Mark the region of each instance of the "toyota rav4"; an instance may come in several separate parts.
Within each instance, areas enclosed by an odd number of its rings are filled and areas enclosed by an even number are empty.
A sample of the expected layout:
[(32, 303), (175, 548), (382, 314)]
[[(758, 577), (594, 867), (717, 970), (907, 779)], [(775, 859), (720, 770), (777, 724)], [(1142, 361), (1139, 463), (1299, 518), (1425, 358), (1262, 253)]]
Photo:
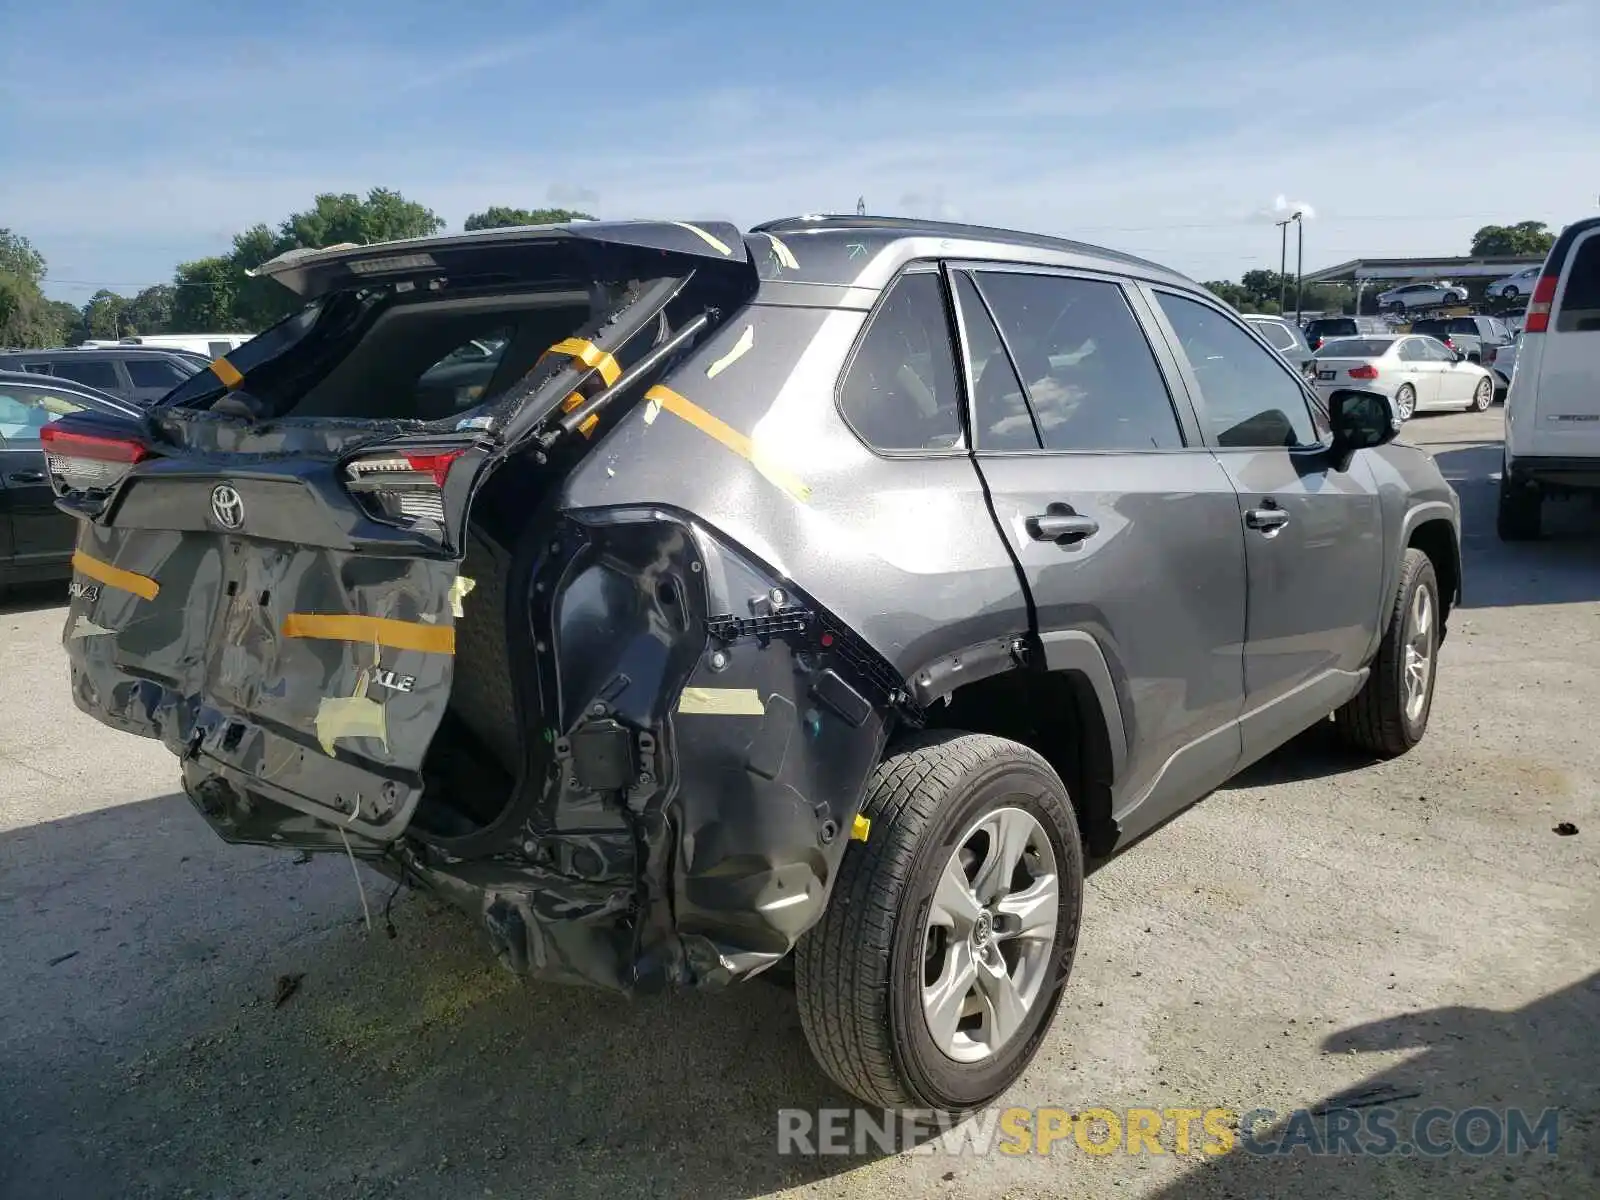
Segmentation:
[(1400, 444), (1387, 399), (1355, 390), (1320, 400), (1261, 336), (1192, 281), (1146, 261), (1068, 241), (987, 229), (865, 218), (797, 218), (742, 232), (724, 223), (630, 222), (497, 230), (378, 246), (292, 252), (260, 268), (306, 304), (135, 419), (73, 414), (43, 431), (57, 503), (81, 519), (65, 638), (75, 703), (110, 726), (164, 741), (198, 810), (226, 841), (349, 854), (468, 908), (505, 964), (534, 976), (626, 990), (739, 981), (791, 959), (804, 1032), (827, 1073), (869, 1103), (960, 1110), (987, 1102), (1017, 1078), (1045, 1037), (1074, 958), (1086, 859), (1120, 848), (1330, 713), (1345, 740), (1372, 757), (1405, 753), (1428, 725), (1438, 647), (1460, 588), (1458, 500), (1426, 453)]

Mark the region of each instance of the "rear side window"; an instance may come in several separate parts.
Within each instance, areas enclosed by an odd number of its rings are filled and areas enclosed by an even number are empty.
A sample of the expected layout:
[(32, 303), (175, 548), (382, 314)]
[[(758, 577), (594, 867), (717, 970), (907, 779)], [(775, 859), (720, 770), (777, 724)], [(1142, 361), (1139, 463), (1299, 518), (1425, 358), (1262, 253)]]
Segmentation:
[(981, 451), (1015, 451), (1040, 449), (1040, 443), (1025, 394), (990, 316), (970, 276), (963, 271), (955, 276), (955, 290), (962, 317), (972, 389), (972, 422), (976, 447)]
[(137, 388), (156, 388), (169, 389), (184, 381), (188, 376), (172, 363), (162, 360), (129, 359), (124, 362), (133, 386)]
[(1600, 235), (1590, 234), (1578, 243), (1559, 301), (1555, 322), (1556, 332), (1600, 332)]
[(1182, 434), (1161, 371), (1119, 284), (1061, 276), (985, 271), (975, 277), (1022, 377), (1045, 450), (1120, 451), (1182, 448)]
[(1219, 447), (1288, 447), (1313, 445), (1319, 442), (1304, 392), (1278, 355), (1260, 346), (1220, 312), (1196, 301), (1165, 292), (1156, 293), (1190, 363), (1204, 399), (1207, 422)]
[(1296, 340), (1292, 332), (1285, 326), (1276, 322), (1266, 322), (1251, 322), (1255, 329), (1272, 345), (1279, 350), (1285, 351), (1295, 348)]
[(50, 373), (57, 377), (76, 381), (103, 391), (119, 391), (122, 386), (114, 364), (105, 360), (56, 360), (51, 363)]
[(39, 430), (63, 416), (83, 409), (83, 404), (44, 389), (28, 386), (0, 385), (0, 442), (13, 447), (26, 448), (40, 444)]
[(940, 277), (931, 271), (903, 275), (893, 286), (872, 319), (840, 385), (840, 404), (843, 415), (859, 436), (872, 446), (883, 451), (912, 451), (954, 448), (962, 443), (955, 364)]

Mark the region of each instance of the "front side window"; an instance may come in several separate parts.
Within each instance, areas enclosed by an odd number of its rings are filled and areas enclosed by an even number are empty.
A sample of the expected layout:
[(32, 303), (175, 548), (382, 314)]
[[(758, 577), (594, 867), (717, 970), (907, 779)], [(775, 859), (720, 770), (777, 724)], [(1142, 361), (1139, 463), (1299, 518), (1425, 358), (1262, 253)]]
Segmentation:
[(65, 415), (82, 410), (83, 404), (46, 389), (22, 386), (0, 384), (0, 441), (11, 447), (36, 447), (40, 444), (39, 430)]
[(1184, 444), (1179, 423), (1157, 361), (1119, 285), (1108, 281), (985, 270), (975, 276), (1022, 377), (1045, 450), (1126, 451), (1181, 448)]
[(132, 385), (137, 388), (156, 388), (169, 389), (184, 381), (188, 376), (173, 364), (165, 360), (128, 359), (125, 363)]
[(1224, 447), (1287, 447), (1315, 445), (1319, 441), (1303, 390), (1278, 357), (1255, 342), (1220, 312), (1202, 303), (1163, 291), (1156, 295), (1193, 370), (1203, 396), (1209, 428), (1217, 444)]
[(1398, 356), (1403, 361), (1412, 362), (1425, 361), (1429, 358), (1420, 339), (1408, 339), (1400, 344)]
[(957, 378), (941, 282), (934, 272), (916, 272), (897, 279), (875, 314), (840, 384), (840, 410), (855, 432), (872, 447), (885, 451), (923, 451), (955, 448), (962, 444)]

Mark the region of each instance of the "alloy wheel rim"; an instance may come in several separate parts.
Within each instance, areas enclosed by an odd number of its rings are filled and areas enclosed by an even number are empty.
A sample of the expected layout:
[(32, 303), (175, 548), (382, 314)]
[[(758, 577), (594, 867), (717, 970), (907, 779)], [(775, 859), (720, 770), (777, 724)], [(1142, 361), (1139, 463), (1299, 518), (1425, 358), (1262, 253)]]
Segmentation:
[(1402, 387), (1398, 393), (1396, 399), (1397, 407), (1402, 420), (1409, 419), (1413, 412), (1415, 404), (1414, 392)]
[(1055, 852), (1040, 821), (1020, 807), (1001, 807), (982, 816), (960, 838), (942, 870), (923, 931), (921, 984), (924, 1018), (933, 1043), (948, 1057), (963, 1064), (986, 1061), (1012, 1041), (1047, 990), (1057, 926), (1060, 890)]
[(1403, 667), (1404, 707), (1407, 719), (1413, 723), (1419, 720), (1426, 705), (1431, 681), (1434, 651), (1433, 638), (1433, 603), (1431, 594), (1426, 587), (1418, 587), (1415, 592), (1408, 615)]
[(1476, 390), (1474, 398), (1474, 407), (1479, 411), (1484, 411), (1489, 407), (1490, 399), (1492, 394), (1489, 380), (1481, 380)]

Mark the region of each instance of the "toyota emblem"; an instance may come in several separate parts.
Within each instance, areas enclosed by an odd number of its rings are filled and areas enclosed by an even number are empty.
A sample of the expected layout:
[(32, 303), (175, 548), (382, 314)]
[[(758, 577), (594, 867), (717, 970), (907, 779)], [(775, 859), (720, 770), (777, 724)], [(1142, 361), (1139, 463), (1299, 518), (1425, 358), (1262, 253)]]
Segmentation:
[(243, 525), (244, 511), (242, 498), (234, 487), (228, 484), (218, 484), (211, 493), (212, 513), (219, 525), (228, 530), (237, 530)]

